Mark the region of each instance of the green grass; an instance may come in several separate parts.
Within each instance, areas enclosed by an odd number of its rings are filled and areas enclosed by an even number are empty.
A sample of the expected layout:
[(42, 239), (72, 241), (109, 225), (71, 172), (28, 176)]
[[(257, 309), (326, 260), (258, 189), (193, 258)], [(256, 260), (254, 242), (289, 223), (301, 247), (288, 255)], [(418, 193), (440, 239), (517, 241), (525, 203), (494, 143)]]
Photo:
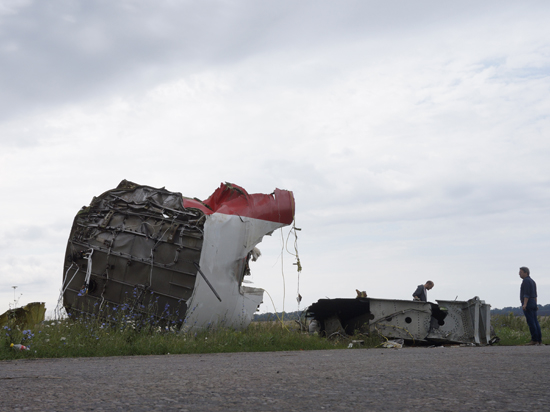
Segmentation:
[[(528, 326), (523, 316), (515, 316), (511, 313), (508, 315), (493, 315), (491, 323), (497, 336), (500, 338), (499, 345), (508, 346), (521, 345), (527, 343), (531, 340), (531, 337)], [(550, 317), (539, 317), (539, 322), (541, 326), (543, 343), (547, 343), (550, 342)]]
[[(338, 335), (332, 340), (300, 331), (296, 322), (254, 322), (246, 330), (240, 331), (229, 329), (210, 329), (195, 333), (181, 333), (169, 327), (170, 321), (161, 324), (156, 321), (145, 322), (130, 318), (127, 314), (111, 312), (108, 316), (110, 322), (89, 316), (78, 319), (50, 320), (29, 329), (22, 329), (14, 325), (9, 325), (0, 329), (0, 359), (82, 357), (136, 355), (248, 352), (340, 349), (347, 348), (351, 340), (364, 340), (363, 348), (376, 348), (385, 340), (379, 336), (358, 335), (354, 337), (346, 337)], [(530, 341), (530, 334), (524, 318), (511, 315), (493, 315), (492, 322), (496, 335), (500, 338), (499, 346), (520, 345)], [(550, 342), (550, 317), (540, 317), (540, 321), (543, 333), (543, 342)], [(17, 351), (10, 347), (11, 343), (20, 343), (31, 348), (27, 351)]]
[[(142, 324), (136, 328), (136, 323), (120, 318), (108, 323), (93, 317), (87, 317), (82, 319), (73, 319), (46, 321), (36, 327), (24, 330), (20, 328), (7, 326), (0, 330), (0, 359), (82, 357), (136, 355), (247, 352), (337, 349), (347, 348), (352, 339), (362, 339), (365, 343), (364, 347), (375, 347), (381, 343), (381, 337), (370, 338), (365, 336), (349, 337), (339, 336), (330, 340), (300, 331), (296, 322), (262, 322), (252, 323), (244, 332), (230, 329), (210, 329), (195, 333), (184, 333), (154, 324)], [(10, 343), (21, 343), (31, 349), (27, 351), (17, 351), (10, 347)]]

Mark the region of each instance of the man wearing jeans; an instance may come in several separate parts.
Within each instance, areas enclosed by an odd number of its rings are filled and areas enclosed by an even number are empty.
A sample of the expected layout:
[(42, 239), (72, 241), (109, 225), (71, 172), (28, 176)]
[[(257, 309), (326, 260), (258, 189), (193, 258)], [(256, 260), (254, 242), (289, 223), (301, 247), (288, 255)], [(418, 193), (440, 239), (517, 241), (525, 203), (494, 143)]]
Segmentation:
[(526, 345), (542, 345), (542, 337), (541, 328), (537, 318), (537, 313), (538, 309), (537, 304), (537, 297), (536, 284), (530, 277), (530, 270), (526, 267), (520, 267), (519, 276), (523, 279), (520, 290), (520, 299), (522, 307), (531, 335), (531, 341)]

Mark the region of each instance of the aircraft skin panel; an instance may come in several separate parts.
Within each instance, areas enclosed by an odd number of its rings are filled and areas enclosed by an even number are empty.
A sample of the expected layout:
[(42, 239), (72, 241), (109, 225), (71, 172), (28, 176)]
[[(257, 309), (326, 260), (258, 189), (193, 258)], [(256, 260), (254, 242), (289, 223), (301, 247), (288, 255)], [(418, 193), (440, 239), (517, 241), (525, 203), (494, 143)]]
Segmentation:
[(487, 345), (499, 340), (494, 336), (491, 327), (490, 306), (476, 296), (468, 301), (449, 301), (437, 300), (437, 304), (428, 302), (360, 297), (353, 299), (322, 299), (310, 306), (306, 311), (307, 317), (313, 319), (319, 327), (319, 332), (327, 336), (344, 331), (347, 335), (352, 335), (357, 331), (368, 334), (377, 334), (389, 339), (401, 339), (414, 342), (435, 343), (447, 343), (471, 345)]
[(243, 277), (250, 272), (249, 264), (256, 246), (265, 235), (291, 223), (294, 218), (294, 200), (292, 192), (276, 189), (272, 194), (248, 194), (242, 187), (228, 183), (223, 184), (205, 201), (183, 197), (180, 193), (140, 185), (124, 180), (117, 187), (93, 198), (90, 204), (77, 213), (72, 226), (66, 250), (60, 299), (66, 311), (74, 316), (82, 313), (106, 316), (102, 309), (123, 306), (144, 317), (151, 316), (161, 323), (186, 329), (204, 327), (214, 324), (242, 328), (247, 327), (263, 298), (263, 289), (242, 286)]
[(218, 213), (228, 215), (233, 215), (280, 223), (288, 225), (294, 220), (294, 198), (291, 191), (276, 189), (270, 194), (249, 194), (241, 187), (233, 184), (225, 183), (220, 186), (208, 199), (203, 202), (196, 199), (192, 199), (184, 198), (184, 206), (190, 208), (197, 208), (207, 215)]
[[(214, 213), (207, 218), (204, 228), (204, 239), (200, 267), (206, 278), (210, 281), (212, 289), (201, 275), (197, 277), (194, 293), (189, 302), (189, 312), (186, 318), (184, 328), (199, 327), (206, 327), (213, 324), (239, 328), (248, 326), (256, 310), (263, 298), (263, 290), (242, 286), (247, 260), (253, 248), (261, 241), (264, 236), (285, 225), (280, 223), (218, 213)], [(213, 293), (212, 288), (216, 291), (220, 299)]]

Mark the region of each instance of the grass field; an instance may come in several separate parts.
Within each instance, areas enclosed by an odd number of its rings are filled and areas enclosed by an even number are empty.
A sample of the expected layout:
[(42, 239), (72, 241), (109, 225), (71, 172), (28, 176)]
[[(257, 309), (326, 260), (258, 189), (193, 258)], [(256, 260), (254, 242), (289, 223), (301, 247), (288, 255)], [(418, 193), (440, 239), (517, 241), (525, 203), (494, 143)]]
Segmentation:
[[(302, 331), (297, 322), (253, 322), (244, 332), (227, 329), (211, 329), (196, 333), (182, 333), (154, 323), (138, 323), (123, 316), (117, 316), (113, 312), (109, 322), (92, 317), (88, 317), (76, 320), (49, 320), (29, 329), (9, 325), (2, 327), (0, 335), (0, 359), (78, 357), (133, 355), (245, 352), (338, 349), (347, 348), (352, 340), (363, 340), (362, 348), (377, 348), (386, 340), (382, 337), (361, 335), (349, 337), (339, 335), (328, 339)], [(492, 323), (496, 334), (500, 339), (499, 345), (519, 345), (531, 341), (528, 328), (523, 317), (516, 317), (511, 314), (493, 316)], [(543, 341), (550, 342), (550, 317), (542, 317), (540, 321), (543, 332)], [(10, 347), (11, 343), (26, 345), (31, 350), (17, 351)]]
[[(499, 344), (509, 346), (525, 344), (531, 340), (531, 337), (528, 326), (523, 316), (515, 316), (511, 313), (508, 315), (496, 315), (492, 317), (491, 322), (496, 334), (500, 339)], [(539, 322), (541, 326), (543, 343), (550, 343), (550, 317), (545, 316), (543, 317), (539, 317)]]
[[(196, 333), (180, 333), (164, 329), (143, 328), (138, 330), (130, 326), (100, 322), (64, 320), (60, 321), (47, 321), (42, 324), (27, 330), (5, 327), (0, 338), (0, 359), (8, 359), (34, 357), (44, 358), (133, 355), (242, 352), (336, 349), (347, 348), (351, 339), (342, 336), (329, 340), (300, 331), (297, 323), (288, 322), (270, 322), (252, 323), (245, 331), (237, 331), (229, 329), (211, 329)], [(10, 347), (10, 343), (21, 343), (31, 349), (27, 351), (16, 351)]]

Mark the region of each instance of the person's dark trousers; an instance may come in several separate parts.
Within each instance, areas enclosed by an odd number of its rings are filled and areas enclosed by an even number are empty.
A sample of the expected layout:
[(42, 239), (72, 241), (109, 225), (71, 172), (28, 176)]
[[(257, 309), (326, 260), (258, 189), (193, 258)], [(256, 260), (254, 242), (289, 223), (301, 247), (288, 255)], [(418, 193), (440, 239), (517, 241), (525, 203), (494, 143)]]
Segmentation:
[(537, 305), (533, 301), (533, 304), (529, 301), (525, 310), (524, 309), (524, 314), (532, 337), (532, 341), (537, 342), (542, 342), (542, 334), (540, 325), (537, 318)]

